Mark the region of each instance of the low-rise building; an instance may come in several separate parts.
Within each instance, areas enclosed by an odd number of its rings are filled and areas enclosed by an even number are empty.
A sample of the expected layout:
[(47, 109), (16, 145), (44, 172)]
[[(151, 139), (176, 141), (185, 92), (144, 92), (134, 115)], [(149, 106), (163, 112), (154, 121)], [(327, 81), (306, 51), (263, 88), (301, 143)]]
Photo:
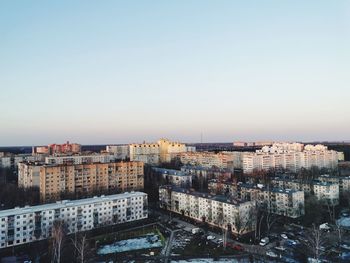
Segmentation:
[(335, 205), (339, 205), (339, 183), (323, 182), (316, 180), (310, 181), (292, 180), (294, 179), (278, 178), (278, 177), (271, 180), (271, 184), (275, 187), (279, 187), (285, 189), (297, 190), (305, 192), (307, 194), (311, 194), (316, 196), (318, 200), (322, 201), (322, 200)]
[(144, 219), (148, 217), (148, 207), (147, 194), (140, 192), (127, 193), (90, 198), (77, 200), (66, 200), (48, 204), (35, 206), (29, 206), (0, 211), (0, 248), (4, 248), (24, 244), (49, 238), (51, 234), (55, 222), (62, 222), (64, 228), (67, 234), (90, 230), (103, 226), (111, 225), (134, 221)]
[(331, 176), (326, 174), (327, 175), (321, 175), (316, 179), (322, 182), (327, 182), (332, 183), (339, 184), (339, 194), (341, 195), (347, 192), (350, 192), (350, 177)]
[(168, 169), (160, 168), (153, 167), (152, 169), (156, 172), (161, 174), (163, 178), (166, 183), (164, 184), (169, 184), (175, 186), (184, 188), (188, 188), (192, 187), (192, 175), (191, 175), (179, 170)]
[(262, 208), (272, 213), (292, 218), (297, 218), (305, 214), (304, 205), (304, 191), (281, 189), (283, 188), (274, 188), (270, 189), (257, 185), (243, 184), (239, 184), (237, 189), (238, 193), (238, 197), (243, 200), (254, 200), (258, 202)]
[(217, 196), (188, 190), (171, 186), (161, 186), (159, 189), (159, 195), (160, 207), (167, 210), (177, 213), (201, 222), (205, 222), (211, 225), (225, 229), (235, 234), (239, 235), (248, 233), (254, 231), (256, 223), (255, 213), (253, 212), (255, 208), (255, 201), (240, 201), (223, 196)]

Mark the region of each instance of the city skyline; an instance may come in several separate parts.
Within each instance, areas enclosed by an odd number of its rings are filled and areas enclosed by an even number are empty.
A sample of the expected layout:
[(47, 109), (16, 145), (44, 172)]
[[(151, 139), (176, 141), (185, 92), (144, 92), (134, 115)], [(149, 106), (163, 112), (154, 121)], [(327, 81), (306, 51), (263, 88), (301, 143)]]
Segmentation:
[(2, 38), (0, 45), (0, 146), (44, 145), (69, 141), (85, 144), (128, 143), (156, 140), (163, 137), (185, 142), (200, 142), (202, 133), (204, 142), (261, 141), (339, 141), (350, 140), (349, 74), (350, 64), (350, 3), (346, 1), (284, 1), (221, 2), (195, 1), (167, 3), (159, 1), (130, 3), (106, 1), (102, 4), (86, 1), (62, 1), (58, 3), (39, 1), (25, 2), (3, 1), (0, 10), (0, 31)]

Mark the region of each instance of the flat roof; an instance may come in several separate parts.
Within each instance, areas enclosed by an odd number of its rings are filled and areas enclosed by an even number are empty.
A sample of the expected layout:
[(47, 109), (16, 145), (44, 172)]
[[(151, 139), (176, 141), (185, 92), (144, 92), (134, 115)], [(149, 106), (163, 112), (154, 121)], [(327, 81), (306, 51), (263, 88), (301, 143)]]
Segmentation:
[(164, 168), (152, 167), (152, 168), (154, 171), (162, 173), (167, 175), (174, 176), (192, 176), (188, 174), (183, 171), (179, 170), (169, 169)]
[(0, 210), (0, 217), (7, 217), (5, 216), (24, 214), (37, 212), (45, 210), (51, 210), (63, 208), (68, 207), (72, 207), (91, 204), (98, 203), (102, 201), (112, 201), (116, 199), (123, 199), (131, 197), (145, 196), (147, 194), (143, 192), (126, 192), (121, 194), (107, 195), (103, 195), (96, 197), (82, 199), (74, 200), (67, 200), (57, 201), (56, 203), (52, 203), (33, 206), (19, 207), (11, 209), (4, 210)]

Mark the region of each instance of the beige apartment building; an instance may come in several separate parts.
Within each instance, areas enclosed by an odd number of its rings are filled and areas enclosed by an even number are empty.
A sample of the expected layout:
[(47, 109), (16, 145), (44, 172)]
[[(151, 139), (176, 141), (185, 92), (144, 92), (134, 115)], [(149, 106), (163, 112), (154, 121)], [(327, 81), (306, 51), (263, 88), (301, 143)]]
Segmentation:
[(180, 160), (182, 164), (186, 165), (195, 166), (201, 166), (207, 168), (211, 168), (215, 167), (225, 169), (233, 170), (233, 163), (235, 156), (229, 153), (225, 153), (219, 152), (221, 153), (205, 152), (186, 152), (184, 153), (180, 153), (177, 155)]
[(179, 153), (190, 151), (195, 151), (195, 148), (186, 146), (184, 143), (176, 142), (172, 142), (166, 139), (161, 139), (155, 143), (130, 144), (129, 147), (130, 161), (141, 161), (145, 163), (152, 164), (156, 164), (170, 162), (174, 156)]
[(20, 163), (19, 168), (19, 186), (26, 187), (30, 187), (35, 186), (39, 187), (42, 200), (58, 199), (61, 192), (69, 192), (73, 193), (78, 192), (87, 193), (96, 190), (101, 190), (114, 189), (118, 191), (143, 190), (144, 184), (144, 171), (142, 162), (116, 162), (112, 163), (100, 163), (78, 164), (52, 165), (33, 163)]
[(160, 207), (185, 216), (201, 222), (205, 222), (211, 225), (225, 229), (226, 229), (234, 234), (242, 235), (254, 231), (256, 224), (256, 219), (254, 211), (255, 207), (255, 201), (240, 201), (222, 196), (218, 196), (186, 190), (186, 189), (169, 186), (161, 186), (159, 189), (159, 195)]

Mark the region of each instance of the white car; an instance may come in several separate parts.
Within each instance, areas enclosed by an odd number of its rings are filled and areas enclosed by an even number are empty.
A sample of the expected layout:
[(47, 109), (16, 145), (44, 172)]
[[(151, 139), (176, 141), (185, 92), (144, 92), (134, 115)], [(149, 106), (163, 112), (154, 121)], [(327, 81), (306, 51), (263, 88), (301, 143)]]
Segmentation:
[(277, 258), (278, 256), (275, 252), (271, 251), (268, 251), (267, 250), (266, 255), (273, 258)]
[(341, 244), (340, 247), (344, 249), (350, 250), (350, 245), (345, 244)]
[(270, 238), (266, 237), (262, 239), (261, 240), (259, 244), (260, 246), (264, 246), (268, 244), (269, 243), (269, 239)]
[(215, 236), (213, 236), (209, 235), (208, 237), (207, 235), (207, 240), (214, 240), (215, 238)]
[(281, 246), (278, 247), (275, 247), (275, 249), (280, 251), (284, 251), (287, 249)]
[(281, 237), (284, 239), (288, 239), (288, 236), (285, 234), (281, 234)]

